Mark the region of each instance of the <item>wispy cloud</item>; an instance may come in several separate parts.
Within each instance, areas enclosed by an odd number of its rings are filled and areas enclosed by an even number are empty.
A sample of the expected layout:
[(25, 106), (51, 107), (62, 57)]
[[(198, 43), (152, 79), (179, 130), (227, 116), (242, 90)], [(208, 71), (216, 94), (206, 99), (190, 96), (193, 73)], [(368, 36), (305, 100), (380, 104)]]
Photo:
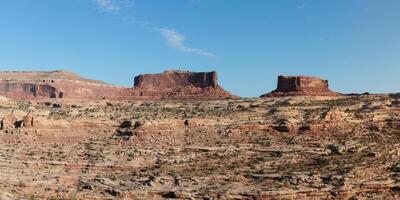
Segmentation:
[(192, 53), (208, 57), (215, 57), (217, 56), (212, 53), (203, 50), (189, 47), (184, 44), (185, 38), (186, 37), (173, 29), (163, 28), (152, 28), (155, 30), (159, 31), (160, 33), (164, 38), (167, 44), (168, 45), (173, 48), (189, 53)]
[(302, 10), (306, 8), (306, 4), (302, 4), (297, 6), (297, 10)]
[(134, 17), (130, 16), (125, 16), (121, 18), (121, 19), (130, 23), (135, 24), (141, 25), (145, 27), (151, 26), (149, 25), (151, 24), (147, 21), (140, 20)]
[(301, 0), (297, 2), (299, 3), (298, 4), (296, 8), (297, 8), (297, 10), (301, 11), (307, 8), (308, 6), (307, 2), (305, 0)]
[(125, 8), (130, 7), (134, 4), (133, 0), (94, 0), (97, 4), (99, 9), (104, 12), (117, 12)]
[[(181, 34), (174, 29), (164, 28), (159, 28), (150, 24), (150, 23), (146, 21), (140, 20), (136, 18), (130, 14), (129, 15), (125, 15), (119, 11), (133, 6), (135, 0), (93, 0), (97, 5), (98, 9), (102, 12), (116, 13), (120, 16), (122, 20), (129, 22), (133, 24), (137, 24), (149, 29), (154, 30), (160, 33), (165, 40), (167, 45), (171, 47), (184, 52), (191, 53), (211, 58), (217, 57), (216, 55), (207, 51), (200, 49), (189, 47), (184, 44), (185, 36)], [(191, 0), (192, 3), (199, 0)]]

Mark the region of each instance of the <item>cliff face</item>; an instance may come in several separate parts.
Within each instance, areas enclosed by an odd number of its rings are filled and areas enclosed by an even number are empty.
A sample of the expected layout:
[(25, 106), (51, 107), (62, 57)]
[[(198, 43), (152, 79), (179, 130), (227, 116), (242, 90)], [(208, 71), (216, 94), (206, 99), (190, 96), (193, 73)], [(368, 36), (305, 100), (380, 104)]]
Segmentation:
[(173, 99), (215, 99), (236, 98), (238, 97), (232, 95), (219, 86), (216, 72), (198, 72), (176, 71), (167, 71), (160, 74), (146, 74), (135, 77), (134, 82), (134, 88), (129, 91), (131, 98), (154, 99), (168, 98)]
[(134, 86), (136, 88), (147, 90), (172, 90), (177, 88), (191, 86), (201, 88), (214, 87), (218, 87), (217, 74), (215, 71), (211, 72), (193, 72), (171, 71), (167, 71), (161, 74), (146, 74), (135, 77)]
[(103, 97), (118, 95), (123, 88), (115, 87), (111, 85), (98, 81), (86, 79), (72, 73), (63, 71), (53, 71), (49, 72), (0, 72), (0, 95), (16, 99), (54, 98), (65, 98), (88, 99), (94, 99), (105, 98)]
[(329, 85), (327, 80), (323, 80), (319, 78), (314, 77), (300, 76), (278, 76), (278, 82), (277, 89), (267, 94), (260, 96), (263, 97), (268, 97), (291, 96), (339, 96), (340, 94), (332, 91), (329, 89)]
[(135, 77), (134, 82), (134, 88), (118, 87), (99, 81), (86, 79), (70, 72), (62, 71), (40, 72), (29, 72), (0, 72), (0, 95), (16, 99), (60, 98), (85, 99), (113, 99), (117, 100), (156, 99), (168, 98), (173, 99), (212, 99), (235, 98), (231, 94), (227, 92), (218, 85), (217, 76), (217, 72), (196, 72), (168, 71), (161, 74), (146, 74)]
[(55, 98), (57, 95), (56, 90), (58, 90), (54, 87), (49, 85), (45, 85), (32, 83), (24, 83), (20, 82), (20, 83), (12, 81), (0, 81), (0, 94), (4, 96), (7, 96), (13, 98), (20, 99), (24, 99), (36, 97), (42, 97)]

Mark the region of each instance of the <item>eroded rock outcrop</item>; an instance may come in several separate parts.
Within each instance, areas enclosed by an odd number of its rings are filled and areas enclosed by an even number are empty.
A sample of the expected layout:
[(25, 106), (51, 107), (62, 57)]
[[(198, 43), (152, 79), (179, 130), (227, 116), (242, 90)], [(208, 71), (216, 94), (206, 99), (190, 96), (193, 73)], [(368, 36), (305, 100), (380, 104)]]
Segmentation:
[(5, 72), (0, 72), (0, 95), (16, 99), (25, 99), (48, 98), (62, 98), (85, 99), (98, 99), (110, 96), (115, 96), (119, 95), (123, 88), (114, 86), (98, 81), (83, 78), (73, 73), (65, 71), (35, 72), (31, 71), (9, 71)]
[(24, 116), (22, 120), (23, 122), (23, 126), (29, 128), (33, 127), (34, 125), (34, 120), (33, 116), (29, 113), (28, 114)]
[(134, 87), (139, 88), (145, 90), (157, 90), (155, 91), (164, 90), (173, 90), (180, 87), (185, 87), (190, 86), (202, 88), (213, 87), (218, 87), (217, 73), (215, 71), (211, 72), (198, 72), (176, 71), (166, 71), (161, 74), (146, 74), (140, 75), (135, 77), (134, 82)]
[(15, 71), (0, 72), (0, 94), (10, 98), (28, 100), (26, 99), (55, 98), (86, 99), (110, 99), (119, 100), (152, 99), (161, 99), (165, 98), (172, 99), (215, 99), (236, 98), (218, 85), (217, 76), (217, 72), (203, 72), (169, 71), (159, 74), (146, 74), (137, 76), (134, 81), (135, 83), (133, 88), (121, 87), (114, 86), (100, 81), (86, 79), (70, 72), (64, 71), (39, 72), (25, 71), (13, 72)]
[(225, 91), (218, 83), (216, 72), (199, 72), (177, 71), (165, 71), (164, 73), (158, 74), (146, 74), (135, 77), (134, 86), (132, 89), (125, 91), (130, 98), (139, 99), (165, 99), (163, 98), (172, 99), (217, 99), (238, 98)]
[(314, 77), (300, 76), (278, 76), (278, 82), (277, 89), (267, 94), (260, 96), (263, 97), (271, 97), (294, 96), (340, 96), (340, 94), (332, 91), (329, 89), (329, 85), (327, 80), (323, 80), (319, 78)]
[(1, 123), (1, 129), (12, 128), (14, 128), (16, 126), (17, 120), (16, 115), (15, 117), (14, 113), (12, 113), (2, 118)]

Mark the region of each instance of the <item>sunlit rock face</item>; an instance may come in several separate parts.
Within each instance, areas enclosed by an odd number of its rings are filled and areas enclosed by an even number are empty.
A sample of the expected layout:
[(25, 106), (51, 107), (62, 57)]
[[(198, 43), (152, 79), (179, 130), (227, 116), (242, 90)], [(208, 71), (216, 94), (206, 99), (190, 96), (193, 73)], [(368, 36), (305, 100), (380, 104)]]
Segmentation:
[(163, 98), (180, 99), (217, 99), (238, 98), (225, 91), (218, 83), (217, 72), (200, 72), (178, 71), (165, 71), (164, 73), (156, 74), (145, 74), (134, 77), (134, 88), (130, 91), (132, 98), (155, 99)]
[(291, 96), (338, 96), (341, 94), (334, 92), (329, 89), (329, 85), (327, 80), (323, 80), (319, 78), (315, 77), (301, 76), (279, 76), (278, 79), (277, 89), (267, 94), (260, 96), (263, 97), (268, 97)]
[(4, 96), (15, 99), (29, 100), (30, 99), (59, 98), (80, 99), (105, 99), (124, 100), (147, 99), (216, 99), (237, 98), (219, 86), (216, 72), (199, 72), (177, 71), (169, 71), (159, 74), (146, 74), (137, 76), (134, 80), (135, 83), (133, 88), (123, 87), (119, 87), (99, 81), (84, 78), (70, 72), (64, 71), (35, 72), (33, 71), (9, 71), (7, 72), (0, 72), (0, 96)]
[(134, 87), (146, 90), (173, 90), (178, 88), (190, 86), (202, 88), (213, 87), (218, 87), (217, 74), (215, 71), (211, 72), (197, 72), (175, 71), (165, 71), (164, 73), (158, 74), (145, 74), (135, 77)]
[(86, 99), (98, 99), (111, 96), (118, 96), (123, 89), (123, 88), (110, 85), (103, 82), (83, 78), (71, 72), (63, 71), (36, 72), (32, 71), (10, 71), (6, 72), (0, 72), (0, 95), (16, 99), (27, 99), (50, 98), (63, 98)]

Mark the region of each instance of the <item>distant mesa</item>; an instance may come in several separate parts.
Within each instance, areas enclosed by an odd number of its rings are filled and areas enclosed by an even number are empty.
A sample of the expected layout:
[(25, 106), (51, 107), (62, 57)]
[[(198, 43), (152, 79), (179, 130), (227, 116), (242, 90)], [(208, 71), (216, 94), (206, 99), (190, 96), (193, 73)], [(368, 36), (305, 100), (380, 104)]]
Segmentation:
[(334, 92), (329, 89), (329, 85), (327, 80), (323, 80), (319, 78), (315, 77), (301, 76), (278, 76), (278, 82), (277, 89), (267, 94), (262, 95), (261, 97), (274, 97), (297, 96), (340, 96), (341, 94)]
[(99, 81), (83, 78), (71, 72), (65, 71), (5, 71), (0, 73), (0, 95), (16, 99), (22, 99), (55, 98), (89, 99), (94, 99), (101, 98), (105, 96), (118, 95), (123, 88), (115, 86)]
[(183, 99), (220, 99), (239, 98), (232, 95), (221, 87), (218, 83), (217, 72), (214, 71), (210, 72), (195, 72), (175, 70), (170, 70), (159, 74), (143, 74), (135, 77), (134, 82), (134, 88), (130, 91), (134, 94), (132, 96), (137, 98), (141, 97), (144, 99), (152, 98)]
[(214, 87), (218, 87), (217, 73), (215, 71), (211, 72), (194, 72), (173, 70), (169, 70), (161, 74), (146, 74), (140, 75), (135, 77), (134, 82), (134, 87), (139, 89), (150, 90), (173, 90), (180, 87), (184, 87), (191, 86), (201, 88)]
[(71, 72), (65, 71), (6, 71), (0, 73), (0, 95), (5, 96), (10, 98), (26, 100), (32, 99), (53, 98), (88, 99), (113, 99), (117, 100), (154, 99), (216, 99), (237, 98), (219, 86), (216, 72), (200, 72), (178, 71), (169, 71), (159, 74), (145, 74), (135, 77), (133, 88), (114, 86), (104, 82), (84, 78)]

